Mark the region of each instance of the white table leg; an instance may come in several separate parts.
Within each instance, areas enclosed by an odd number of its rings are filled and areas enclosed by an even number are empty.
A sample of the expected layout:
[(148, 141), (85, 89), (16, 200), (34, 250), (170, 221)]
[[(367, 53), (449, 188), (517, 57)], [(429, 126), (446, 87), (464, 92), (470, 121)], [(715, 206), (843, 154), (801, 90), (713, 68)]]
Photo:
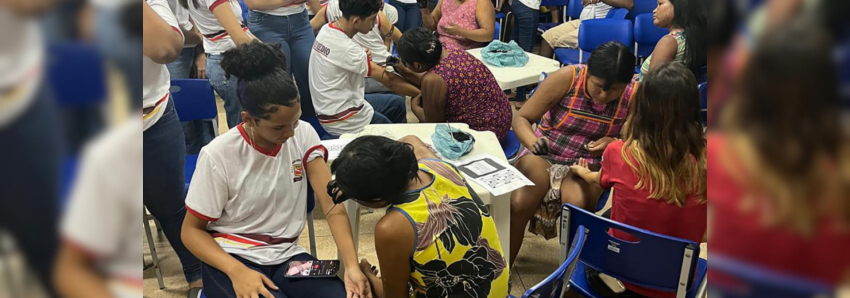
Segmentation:
[(349, 200), (343, 203), (349, 218), (352, 231), (352, 236), (355, 253), (359, 250), (359, 230), (360, 212), (360, 208), (358, 204), (352, 200)]
[(491, 197), (491, 213), (493, 217), (504, 255), (507, 264), (510, 264), (509, 254), (510, 250), (510, 194), (506, 194), (498, 197)]

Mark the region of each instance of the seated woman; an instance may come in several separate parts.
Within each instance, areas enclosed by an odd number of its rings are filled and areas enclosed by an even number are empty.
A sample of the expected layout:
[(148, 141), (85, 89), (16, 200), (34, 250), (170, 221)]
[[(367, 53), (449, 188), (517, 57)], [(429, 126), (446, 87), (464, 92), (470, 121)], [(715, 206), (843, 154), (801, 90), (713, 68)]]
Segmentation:
[[(222, 67), (228, 74), (238, 77), (238, 96), (243, 108), (242, 123), (215, 139), (201, 150), (186, 201), (187, 213), (183, 224), (182, 238), (187, 248), (205, 263), (203, 268), (204, 292), (208, 298), (230, 297), (326, 297), (367, 296), (370, 292), (368, 281), (359, 268), (353, 245), (349, 220), (343, 208), (336, 208), (324, 189), (331, 177), (325, 159), (328, 154), (311, 125), (298, 119), (301, 113), (297, 88), (285, 69), (285, 59), (278, 45), (253, 42), (223, 53)], [(336, 278), (291, 279), (284, 277), (290, 261), (316, 260), (297, 243), (307, 216), (307, 190), (311, 185), (326, 217), (346, 270), (344, 283)]]
[(446, 48), (434, 35), (430, 30), (420, 27), (405, 33), (399, 41), (397, 48), (403, 66), (395, 68), (403, 77), (422, 90), (422, 95), (412, 99), (411, 110), (421, 122), (437, 123), (454, 122), (466, 123), (474, 130), (495, 132), (500, 141), (505, 139), (510, 128), (512, 114), (510, 104), (491, 72), (484, 64), (466, 51), (455, 48)]
[[(446, 48), (457, 48), (463, 50), (482, 47), (493, 40), (495, 29), (495, 9), (492, 2), (487, 0), (446, 0), (439, 1), (433, 11), (429, 12), (427, 8), (420, 9), (422, 16), (422, 23), (425, 28), (439, 32), (440, 40)], [(411, 30), (407, 29), (405, 33)]]
[[(800, 21), (790, 21), (766, 32), (751, 54), (738, 89), (728, 101), (720, 119), (724, 132), (710, 132), (708, 139), (708, 196), (711, 203), (711, 253), (784, 275), (802, 278), (834, 287), (850, 286), (850, 254), (845, 253), (850, 244), (850, 231), (844, 228), (850, 223), (850, 198), (847, 194), (848, 168), (850, 153), (846, 127), (842, 125), (843, 111), (832, 50), (835, 46), (824, 28), (806, 25)], [(708, 277), (713, 285), (729, 280), (709, 266)], [(770, 243), (771, 249), (763, 250), (765, 243)]]
[(337, 178), (328, 185), (328, 191), (337, 203), (350, 199), (370, 208), (390, 207), (375, 228), (375, 246), (382, 276), (378, 278), (364, 259), (361, 267), (368, 277), (378, 298), (438, 297), (472, 298), (477, 297), (502, 298), (507, 297), (509, 276), (495, 226), (488, 209), (467, 184), (456, 168), (436, 158), (433, 152), (418, 138), (409, 136), (397, 141), (381, 136), (363, 136), (349, 143), (334, 162), (331, 170)]
[(700, 76), (701, 68), (706, 65), (706, 50), (707, 46), (706, 39), (707, 18), (706, 8), (702, 0), (659, 0), (657, 8), (653, 12), (653, 25), (668, 29), (670, 33), (659, 40), (652, 53), (641, 65), (638, 81), (642, 81), (645, 74), (657, 66), (672, 61), (680, 62), (686, 65), (695, 76)]
[[(514, 166), (535, 184), (514, 191), (511, 198), (511, 261), (515, 260), (522, 243), (525, 226), (532, 220), (528, 230), (549, 239), (557, 236), (556, 225), (562, 203), (570, 203), (581, 208), (589, 209), (594, 206), (603, 189), (587, 183), (581, 178), (570, 173), (568, 166), (584, 158), (591, 169), (599, 169), (603, 150), (618, 136), (627, 117), (629, 104), (636, 85), (634, 78), (635, 57), (627, 46), (616, 42), (608, 42), (593, 51), (586, 65), (573, 65), (565, 67), (553, 73), (541, 83), (538, 90), (513, 119), (513, 128), (525, 148)], [(535, 132), (531, 126), (542, 119)]]
[[(699, 93), (694, 77), (689, 70), (679, 63), (668, 63), (657, 66), (647, 74), (631, 103), (629, 114), (629, 123), (622, 130), (623, 140), (612, 141), (604, 151), (600, 171), (588, 170), (586, 160), (580, 159), (578, 164), (571, 166), (570, 170), (592, 185), (613, 189), (611, 216), (612, 220), (657, 233), (701, 243), (705, 235), (707, 226), (706, 183), (706, 141), (699, 115)], [(675, 297), (675, 293), (659, 291), (624, 283), (626, 290), (647, 297)], [(610, 234), (625, 241), (637, 241), (636, 237), (614, 229)], [(599, 275), (591, 274), (592, 278)]]

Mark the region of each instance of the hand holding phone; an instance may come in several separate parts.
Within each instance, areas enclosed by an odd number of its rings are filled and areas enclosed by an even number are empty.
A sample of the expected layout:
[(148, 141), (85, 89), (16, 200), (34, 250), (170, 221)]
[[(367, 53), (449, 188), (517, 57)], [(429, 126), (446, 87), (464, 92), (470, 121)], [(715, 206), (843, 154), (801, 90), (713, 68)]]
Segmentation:
[(309, 260), (307, 261), (289, 261), (288, 268), (285, 277), (300, 278), (307, 278), (330, 277), (336, 276), (338, 274), (340, 267), (340, 260)]

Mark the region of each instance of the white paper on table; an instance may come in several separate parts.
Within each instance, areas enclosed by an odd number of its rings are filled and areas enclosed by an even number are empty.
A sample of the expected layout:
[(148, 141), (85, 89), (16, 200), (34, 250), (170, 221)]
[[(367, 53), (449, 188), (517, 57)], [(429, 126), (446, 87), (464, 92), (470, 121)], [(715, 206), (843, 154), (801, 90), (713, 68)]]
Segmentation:
[(320, 143), (327, 148), (329, 156), (328, 155), (328, 160), (334, 160), (338, 157), (345, 146), (349, 143), (355, 139), (353, 137), (349, 139), (342, 139), (324, 140)]
[(464, 158), (464, 162), (460, 162), (456, 165), (460, 171), (466, 178), (475, 182), (491, 192), (492, 195), (497, 196), (508, 193), (524, 186), (531, 186), (535, 184), (508, 163), (500, 160), (489, 154), (482, 154), (468, 158)]

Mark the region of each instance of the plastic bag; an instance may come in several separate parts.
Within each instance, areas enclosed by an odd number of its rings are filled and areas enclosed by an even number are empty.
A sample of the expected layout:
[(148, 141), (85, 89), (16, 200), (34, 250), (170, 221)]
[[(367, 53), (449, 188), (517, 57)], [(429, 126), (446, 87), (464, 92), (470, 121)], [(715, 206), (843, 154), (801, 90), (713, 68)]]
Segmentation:
[(434, 146), (441, 156), (448, 159), (455, 160), (470, 152), (473, 148), (475, 141), (474, 137), (470, 134), (462, 131), (458, 129), (452, 128), (446, 124), (438, 124), (435, 129), (435, 131), (431, 138)]
[(481, 55), (485, 63), (499, 67), (521, 67), (527, 64), (529, 60), (527, 53), (518, 46), (515, 41), (510, 41), (510, 43), (506, 43), (496, 40), (494, 40), (487, 46), (481, 50)]

